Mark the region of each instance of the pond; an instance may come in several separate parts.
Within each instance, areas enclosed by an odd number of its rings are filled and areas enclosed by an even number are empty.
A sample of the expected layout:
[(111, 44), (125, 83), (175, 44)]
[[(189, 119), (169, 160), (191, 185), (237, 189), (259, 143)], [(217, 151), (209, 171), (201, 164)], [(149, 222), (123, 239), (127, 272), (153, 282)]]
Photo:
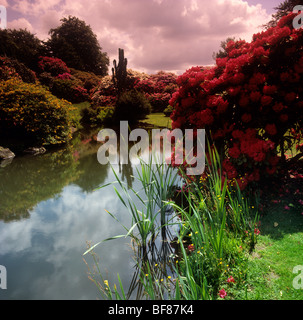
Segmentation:
[[(87, 240), (94, 244), (106, 238), (125, 233), (125, 231), (105, 210), (112, 212), (126, 226), (131, 226), (131, 219), (111, 186), (101, 189), (97, 187), (116, 180), (110, 165), (101, 165), (97, 159), (98, 145), (91, 134), (79, 133), (66, 148), (49, 151), (42, 155), (17, 157), (9, 164), (1, 164), (0, 173), (0, 265), (5, 266), (7, 273), (7, 289), (0, 289), (0, 299), (97, 299), (101, 298), (96, 287), (88, 278), (88, 268), (82, 257), (87, 248)], [(96, 250), (100, 264), (105, 276), (112, 284), (117, 283), (117, 273), (119, 273), (125, 288), (129, 288), (136, 268), (129, 238), (122, 238), (101, 244)], [(129, 185), (135, 187), (136, 181), (133, 176), (135, 166), (131, 164), (113, 166), (119, 178)], [(85, 256), (88, 264), (92, 269), (92, 258)]]

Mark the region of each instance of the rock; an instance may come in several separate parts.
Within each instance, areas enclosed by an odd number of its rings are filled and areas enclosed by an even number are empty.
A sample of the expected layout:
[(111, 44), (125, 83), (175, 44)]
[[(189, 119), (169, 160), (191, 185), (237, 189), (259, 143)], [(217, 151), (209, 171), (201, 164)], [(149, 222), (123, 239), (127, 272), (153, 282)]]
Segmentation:
[(13, 159), (14, 158), (9, 158), (11, 159), (0, 160), (0, 168), (4, 168), (12, 163)]
[(28, 149), (24, 150), (24, 153), (35, 155), (37, 155), (42, 154), (46, 152), (46, 149), (43, 147), (29, 147), (31, 148), (26, 148)]
[(0, 160), (11, 159), (15, 157), (15, 155), (10, 149), (6, 148), (4, 148), (0, 146)]

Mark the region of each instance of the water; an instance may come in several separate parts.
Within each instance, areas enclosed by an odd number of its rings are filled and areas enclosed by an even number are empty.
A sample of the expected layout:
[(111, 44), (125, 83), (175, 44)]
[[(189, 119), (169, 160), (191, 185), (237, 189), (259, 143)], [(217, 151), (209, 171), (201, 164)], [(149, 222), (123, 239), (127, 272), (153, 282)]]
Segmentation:
[[(7, 290), (0, 289), (0, 299), (97, 299), (101, 297), (93, 283), (88, 279), (87, 268), (82, 255), (87, 249), (87, 241), (95, 243), (112, 236), (125, 233), (125, 231), (105, 210), (112, 212), (125, 226), (130, 226), (131, 220), (128, 213), (119, 200), (112, 187), (97, 189), (101, 185), (114, 181), (115, 177), (109, 165), (103, 166), (98, 163), (96, 153), (99, 145), (89, 136), (78, 135), (68, 147), (37, 156), (16, 157), (10, 164), (0, 168), (0, 264), (7, 268)], [(130, 247), (130, 240), (122, 238), (105, 243), (97, 247), (95, 251), (99, 258), (100, 265), (111, 285), (118, 282), (116, 276), (118, 272), (127, 289), (135, 271), (132, 251)], [(136, 182), (132, 179), (133, 168), (131, 164), (114, 168), (121, 178), (130, 185)], [(92, 256), (84, 256), (91, 269), (93, 265)]]

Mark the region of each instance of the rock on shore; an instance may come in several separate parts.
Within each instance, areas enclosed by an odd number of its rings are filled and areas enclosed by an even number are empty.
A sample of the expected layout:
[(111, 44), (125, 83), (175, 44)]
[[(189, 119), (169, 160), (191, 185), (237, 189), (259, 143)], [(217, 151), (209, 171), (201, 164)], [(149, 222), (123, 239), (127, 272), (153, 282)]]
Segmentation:
[(2, 160), (11, 159), (15, 157), (15, 155), (10, 149), (6, 148), (4, 148), (0, 146), (0, 160)]

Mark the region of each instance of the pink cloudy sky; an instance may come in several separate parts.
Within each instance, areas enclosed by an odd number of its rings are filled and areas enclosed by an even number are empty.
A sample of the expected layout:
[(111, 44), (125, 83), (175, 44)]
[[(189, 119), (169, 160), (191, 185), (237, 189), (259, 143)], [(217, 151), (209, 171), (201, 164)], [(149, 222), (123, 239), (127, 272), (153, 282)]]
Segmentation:
[(8, 28), (25, 28), (34, 33), (41, 39), (47, 39), (49, 29), (58, 26), (61, 18), (70, 15), (76, 16), (90, 25), (97, 36), (104, 51), (108, 53), (112, 67), (112, 61), (117, 55), (118, 48), (124, 48), (128, 59), (130, 68), (151, 73), (161, 70), (174, 71), (180, 74), (192, 66), (213, 64), (212, 53), (219, 50), (220, 42), (228, 37), (233, 36), (250, 41), (253, 34), (261, 30), (259, 26), (269, 21), (274, 7), (280, 4), (282, 0), (145, 0), (15, 0), (0, 0), (0, 4), (6, 6), (7, 10)]

